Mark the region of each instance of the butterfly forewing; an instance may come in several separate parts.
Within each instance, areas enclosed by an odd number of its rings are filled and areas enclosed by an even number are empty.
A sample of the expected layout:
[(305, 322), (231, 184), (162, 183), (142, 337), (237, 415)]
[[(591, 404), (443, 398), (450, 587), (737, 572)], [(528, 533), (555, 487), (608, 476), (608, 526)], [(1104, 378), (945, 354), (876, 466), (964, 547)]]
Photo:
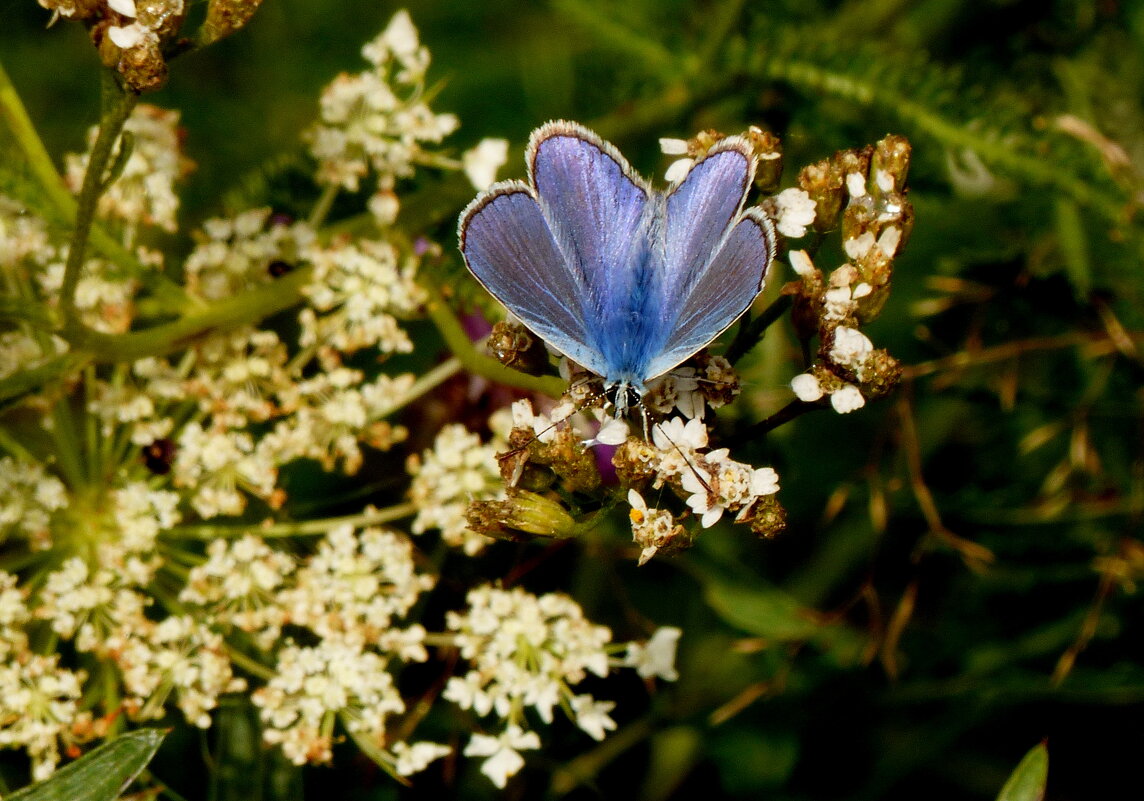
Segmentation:
[(569, 268), (529, 187), (519, 182), (510, 182), (494, 186), (471, 203), (461, 217), (459, 236), (462, 251), (469, 269), (486, 288), (531, 330), (559, 350), (594, 372), (603, 373), (605, 367), (592, 336), (587, 333), (581, 303), (588, 289), (580, 272)]

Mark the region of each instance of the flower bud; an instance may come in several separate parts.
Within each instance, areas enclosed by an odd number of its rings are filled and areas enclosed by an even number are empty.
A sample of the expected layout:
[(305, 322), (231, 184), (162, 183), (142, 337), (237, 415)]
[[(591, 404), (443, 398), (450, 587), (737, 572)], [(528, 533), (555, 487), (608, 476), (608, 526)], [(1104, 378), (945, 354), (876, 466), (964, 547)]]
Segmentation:
[(550, 497), (518, 488), (507, 488), (507, 498), (503, 500), (473, 501), (466, 510), (466, 519), (470, 529), (486, 536), (514, 541), (528, 540), (532, 536), (555, 538), (567, 538), (579, 533), (576, 522), (561, 505)]
[(755, 185), (761, 192), (772, 193), (778, 189), (782, 175), (783, 163), (781, 144), (780, 139), (771, 132), (762, 130), (756, 126), (751, 126), (745, 134), (746, 138), (751, 145), (757, 160), (756, 164)]
[(542, 341), (532, 335), (523, 325), (507, 323), (502, 321), (495, 324), (487, 340), (489, 349), (495, 358), (506, 366), (529, 375), (541, 375), (549, 369), (549, 354)]
[(832, 160), (823, 160), (803, 168), (800, 172), (798, 180), (799, 187), (806, 191), (815, 204), (815, 213), (814, 228), (820, 232), (828, 230), (834, 227), (844, 199), (844, 191), (845, 175)]
[(877, 192), (901, 191), (904, 186), (908, 172), (911, 150), (910, 142), (904, 137), (897, 135), (887, 135), (875, 145), (871, 166), (873, 181)]
[(200, 44), (207, 45), (226, 37), (244, 27), (261, 4), (262, 0), (209, 0), (206, 18), (199, 33)]

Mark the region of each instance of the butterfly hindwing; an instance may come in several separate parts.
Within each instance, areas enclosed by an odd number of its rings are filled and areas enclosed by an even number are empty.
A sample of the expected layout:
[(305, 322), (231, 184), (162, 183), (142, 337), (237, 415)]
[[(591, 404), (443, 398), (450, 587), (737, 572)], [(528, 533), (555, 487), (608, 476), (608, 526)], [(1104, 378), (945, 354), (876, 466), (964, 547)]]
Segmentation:
[(664, 231), (665, 242), (663, 295), (664, 321), (657, 352), (648, 359), (646, 379), (661, 375), (706, 346), (746, 310), (757, 295), (773, 252), (774, 232), (762, 212), (742, 214), (742, 207), (754, 174), (754, 158), (749, 144), (738, 136), (721, 140), (666, 197)]
[(661, 351), (648, 365), (649, 373), (653, 376), (666, 372), (707, 345), (744, 313), (761, 291), (766, 271), (775, 253), (776, 237), (773, 223), (760, 209), (752, 208), (743, 212), (692, 285), (688, 294), (679, 301), (674, 323)]

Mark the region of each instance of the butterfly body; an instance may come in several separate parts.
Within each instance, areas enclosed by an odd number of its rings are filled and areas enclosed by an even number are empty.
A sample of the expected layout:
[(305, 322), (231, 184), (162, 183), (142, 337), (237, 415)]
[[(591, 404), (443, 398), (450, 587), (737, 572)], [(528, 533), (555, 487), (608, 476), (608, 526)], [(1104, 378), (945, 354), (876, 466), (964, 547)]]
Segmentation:
[(502, 181), (477, 197), (460, 216), (459, 237), (466, 264), (477, 279), (532, 331), (569, 358), (602, 377), (608, 390), (616, 392), (618, 412), (628, 405), (629, 394), (642, 395), (648, 383), (702, 349), (737, 319), (758, 295), (774, 251), (775, 235), (772, 223), (760, 209), (742, 209), (755, 170), (751, 147), (739, 137), (724, 138), (681, 182), (661, 193), (637, 175), (615, 148), (575, 122), (553, 122), (534, 131), (528, 150), (529, 182)]

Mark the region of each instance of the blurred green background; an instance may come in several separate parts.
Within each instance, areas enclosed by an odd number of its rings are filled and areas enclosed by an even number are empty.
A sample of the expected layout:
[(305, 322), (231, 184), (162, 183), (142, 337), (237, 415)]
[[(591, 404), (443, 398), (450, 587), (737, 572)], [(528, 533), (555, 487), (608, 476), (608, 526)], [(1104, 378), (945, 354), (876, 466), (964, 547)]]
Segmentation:
[[(1140, 534), (1144, 507), (1143, 228), (1138, 220), (1144, 162), (1144, 3), (1112, 0), (902, 0), (702, 2), (663, 0), (451, 3), (425, 0), (409, 5), (442, 85), (433, 108), (458, 113), (463, 127), (449, 142), (459, 151), (490, 135), (514, 142), (504, 174), (522, 172), (522, 144), (536, 124), (562, 116), (599, 128), (646, 174), (663, 174), (656, 138), (763, 125), (783, 137), (788, 186), (802, 165), (897, 132), (915, 145), (910, 184), (918, 219), (895, 273), (894, 295), (869, 336), (915, 370), (894, 396), (845, 417), (822, 411), (747, 443), (733, 433), (785, 404), (788, 380), (800, 369), (789, 325), (778, 324), (749, 361), (743, 398), (720, 419), (736, 458), (777, 468), (791, 525), (782, 539), (759, 543), (727, 525), (706, 532), (692, 554), (637, 569), (610, 550), (626, 536), (620, 520), (601, 543), (546, 552), (524, 581), (532, 591), (565, 589), (622, 638), (646, 620), (683, 627), (680, 681), (649, 694), (633, 678), (598, 692), (617, 701), (621, 731), (595, 750), (583, 735), (557, 725), (548, 748), (501, 797), (540, 798), (991, 799), (1027, 749), (1047, 738), (1051, 762), (1048, 799), (1138, 798), (1144, 742), (1143, 619), (1133, 580), (1144, 577)], [(170, 85), (148, 101), (182, 111), (194, 171), (184, 186), (184, 231), (244, 196), (264, 165), (299, 152), (299, 134), (314, 117), (319, 89), (340, 71), (362, 70), (359, 47), (382, 28), (399, 5), (355, 0), (268, 0), (245, 32), (174, 64)], [(94, 54), (79, 25), (42, 29), (49, 15), (30, 0), (11, 0), (0, 9), (0, 56), (53, 154), (79, 149), (99, 107)], [(411, 790), (397, 788), (347, 752), (336, 769), (314, 769), (297, 781), (315, 798), (495, 797), (495, 790), (470, 770), (459, 778), (432, 771)], [(453, 221), (472, 188), (429, 180), (417, 195), (432, 235), (454, 254)], [(191, 797), (250, 798), (239, 784), (178, 777), (180, 742), (167, 744), (153, 770)], [(536, 560), (539, 547), (505, 548), (466, 570), (494, 579)], [(968, 560), (947, 532), (989, 548), (993, 561)], [(843, 261), (836, 238), (825, 242), (816, 261), (827, 270)], [(452, 256), (442, 275), (459, 276), (460, 259)]]

